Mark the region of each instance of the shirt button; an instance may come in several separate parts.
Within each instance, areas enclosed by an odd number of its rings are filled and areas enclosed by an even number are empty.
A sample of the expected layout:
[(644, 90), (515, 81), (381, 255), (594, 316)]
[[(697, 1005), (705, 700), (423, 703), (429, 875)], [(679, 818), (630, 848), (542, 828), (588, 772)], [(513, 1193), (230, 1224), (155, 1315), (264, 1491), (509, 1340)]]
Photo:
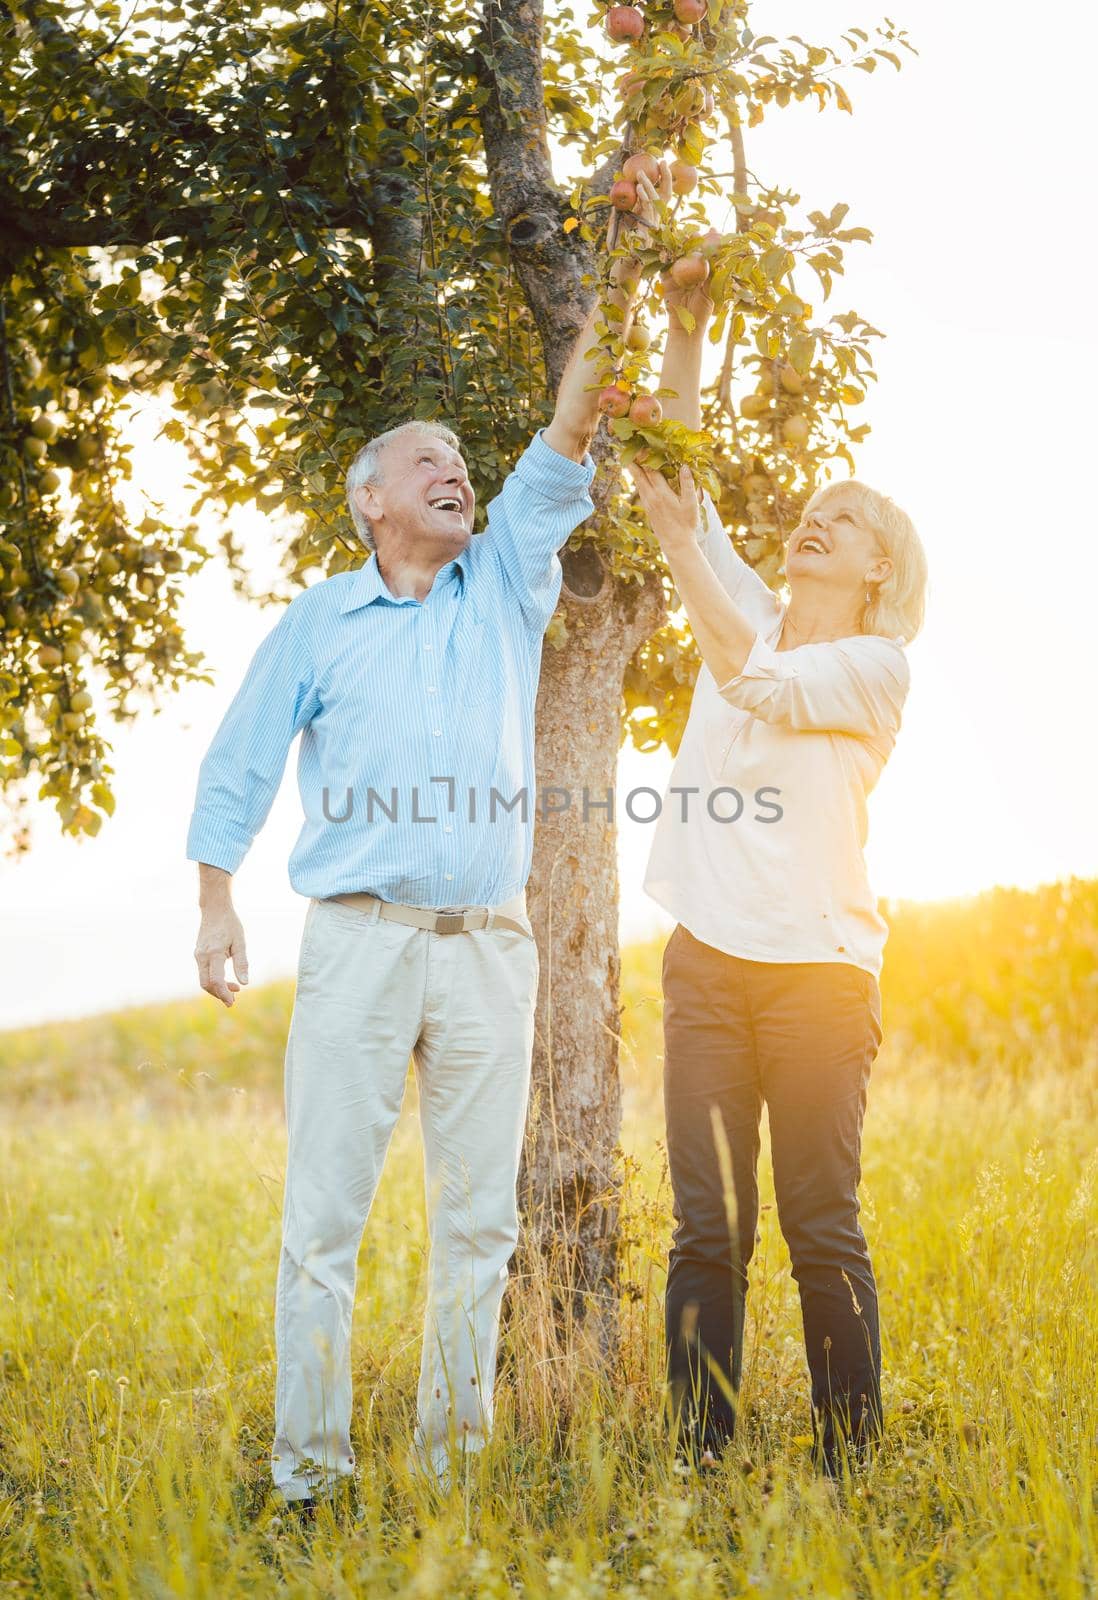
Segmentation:
[(441, 736), (442, 730), (437, 728), (433, 730), (433, 735), (437, 737)]
[(447, 833), (452, 833), (453, 831), (452, 825), (445, 825), (443, 830)]
[(432, 693), (437, 692), (437, 687), (433, 685), (429, 685), (427, 688), (427, 693)]
[(452, 881), (453, 877), (453, 873), (446, 873), (445, 876), (446, 881)]
[(425, 652), (431, 652), (433, 647), (430, 643), (426, 643), (423, 647)]

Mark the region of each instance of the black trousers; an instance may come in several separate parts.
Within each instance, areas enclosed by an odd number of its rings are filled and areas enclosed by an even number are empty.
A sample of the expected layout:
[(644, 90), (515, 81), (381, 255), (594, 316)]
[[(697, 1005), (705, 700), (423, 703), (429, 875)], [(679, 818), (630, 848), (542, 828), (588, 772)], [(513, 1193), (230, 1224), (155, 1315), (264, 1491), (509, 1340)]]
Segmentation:
[(860, 1145), (869, 1074), (882, 1039), (879, 987), (873, 975), (847, 963), (770, 963), (732, 957), (697, 940), (680, 923), (671, 935), (663, 960), (667, 1143), (676, 1223), (665, 1296), (669, 1387), (675, 1422), (694, 1451), (718, 1452), (733, 1434), (741, 1370), (747, 1269), (754, 1249), (758, 1217), (757, 1161), (762, 1104), (767, 1104), (778, 1216), (799, 1290), (811, 1390), (815, 1462), (830, 1474), (840, 1471), (844, 1452), (863, 1457), (881, 1433), (880, 1348), (877, 1296), (872, 1266), (859, 1220)]

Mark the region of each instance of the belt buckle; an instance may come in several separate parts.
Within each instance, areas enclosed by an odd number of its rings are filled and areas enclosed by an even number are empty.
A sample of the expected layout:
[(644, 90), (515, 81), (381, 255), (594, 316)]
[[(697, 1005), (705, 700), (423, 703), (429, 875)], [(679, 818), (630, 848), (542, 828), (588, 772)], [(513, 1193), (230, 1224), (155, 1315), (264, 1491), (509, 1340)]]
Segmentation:
[(464, 913), (439, 913), (436, 917), (435, 931), (441, 934), (452, 934), (464, 931)]

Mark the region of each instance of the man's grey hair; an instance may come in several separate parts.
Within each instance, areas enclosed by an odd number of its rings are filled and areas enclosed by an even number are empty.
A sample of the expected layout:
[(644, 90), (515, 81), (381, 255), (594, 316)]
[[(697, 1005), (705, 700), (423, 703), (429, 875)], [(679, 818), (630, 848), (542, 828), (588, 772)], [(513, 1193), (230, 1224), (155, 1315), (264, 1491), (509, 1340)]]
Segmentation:
[(355, 491), (364, 485), (381, 483), (383, 479), (381, 459), (385, 446), (407, 431), (442, 440), (453, 449), (460, 451), (461, 445), (458, 436), (444, 424), (421, 419), (412, 419), (375, 437), (360, 448), (351, 463), (346, 475), (345, 484), (348, 508), (357, 534), (365, 546), (372, 551), (376, 549), (370, 521), (355, 504)]

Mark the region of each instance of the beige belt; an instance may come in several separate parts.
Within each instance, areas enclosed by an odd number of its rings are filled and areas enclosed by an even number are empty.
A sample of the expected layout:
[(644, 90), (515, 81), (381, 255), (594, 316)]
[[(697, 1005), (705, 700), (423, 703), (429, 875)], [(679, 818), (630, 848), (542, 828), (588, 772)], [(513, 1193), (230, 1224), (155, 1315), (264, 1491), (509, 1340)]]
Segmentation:
[(344, 893), (324, 898), (364, 910), (379, 907), (379, 916), (388, 920), (442, 934), (450, 934), (495, 927), (517, 932), (528, 938), (533, 938), (530, 928), (506, 913), (510, 912), (525, 916), (525, 895), (521, 892), (498, 908), (485, 906), (447, 911), (438, 911), (383, 901), (366, 893)]

